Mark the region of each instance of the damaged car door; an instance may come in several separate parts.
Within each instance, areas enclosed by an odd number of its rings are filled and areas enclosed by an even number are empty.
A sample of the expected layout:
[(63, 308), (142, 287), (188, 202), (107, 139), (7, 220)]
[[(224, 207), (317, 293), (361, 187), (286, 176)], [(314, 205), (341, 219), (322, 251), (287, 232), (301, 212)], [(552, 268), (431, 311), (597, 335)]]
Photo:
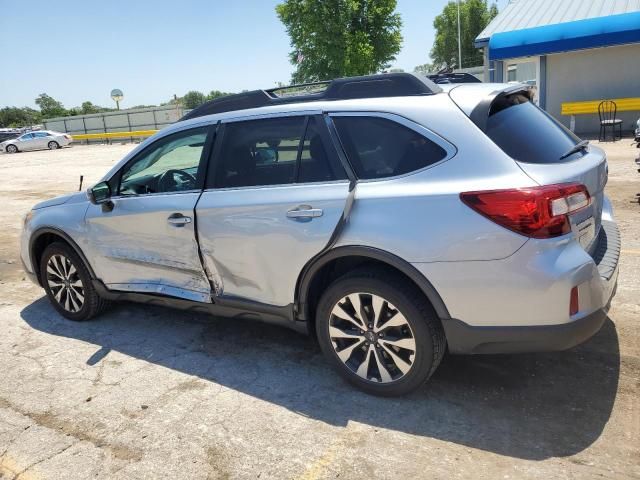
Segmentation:
[(162, 294), (202, 302), (211, 302), (209, 282), (202, 268), (197, 243), (194, 209), (201, 192), (205, 174), (208, 148), (212, 141), (215, 125), (184, 130), (159, 139), (151, 144), (128, 162), (107, 182), (110, 190), (108, 201), (89, 206), (86, 215), (89, 243), (89, 256), (94, 259), (94, 269), (97, 276), (112, 290)]
[(216, 141), (216, 146), (205, 189), (197, 205), (198, 231), (203, 260), (215, 288), (214, 297), (240, 301), (245, 300), (271, 306), (286, 306), (292, 303), (299, 274), (306, 264), (329, 244), (343, 216), (350, 190), (347, 174), (330, 139), (323, 116), (315, 112), (280, 116), (223, 120)]

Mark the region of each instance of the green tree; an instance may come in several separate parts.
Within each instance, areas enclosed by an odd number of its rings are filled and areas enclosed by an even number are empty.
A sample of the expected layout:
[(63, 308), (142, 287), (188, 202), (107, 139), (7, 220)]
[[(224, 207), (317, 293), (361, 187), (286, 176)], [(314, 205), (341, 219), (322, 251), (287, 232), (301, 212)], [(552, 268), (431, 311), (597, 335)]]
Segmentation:
[(276, 12), (289, 34), (292, 48), (289, 57), (296, 70), (292, 76), (292, 82), (297, 83), (330, 79), (338, 77), (371, 74), (387, 68), (400, 50), (402, 39), (400, 31), (402, 23), (399, 13), (395, 13), (396, 0), (287, 0), (276, 6)]
[(89, 101), (84, 101), (86, 102), (83, 102), (80, 109), (79, 109), (81, 114), (89, 114), (98, 113), (102, 111), (102, 108), (93, 104)]
[[(460, 17), (461, 35), (462, 67), (469, 67), (483, 65), (482, 51), (474, 47), (474, 41), (477, 36), (498, 13), (497, 7), (494, 3), (489, 8), (486, 0), (460, 0)], [(435, 18), (433, 24), (436, 31), (435, 40), (430, 54), (435, 70), (446, 68), (460, 68), (458, 57), (458, 7), (456, 1), (449, 1), (440, 15)]]
[(206, 99), (207, 101), (214, 100), (214, 99), (226, 96), (231, 95), (231, 93), (223, 92), (217, 90), (213, 90), (207, 95)]
[(185, 108), (189, 109), (193, 109), (204, 103), (206, 99), (205, 95), (201, 92), (195, 91), (188, 91), (182, 98), (182, 103)]
[(426, 64), (419, 65), (413, 68), (415, 73), (419, 73), (424, 75), (436, 72), (437, 70), (433, 65), (429, 63), (424, 63)]
[(27, 107), (20, 108), (16, 107), (6, 107), (1, 109), (0, 110), (0, 127), (4, 128), (29, 126), (38, 124), (42, 121), (42, 116), (40, 112), (34, 109)]
[(64, 107), (62, 103), (56, 100), (45, 93), (41, 93), (35, 100), (35, 103), (39, 106), (43, 118), (50, 118), (64, 116), (68, 114)]

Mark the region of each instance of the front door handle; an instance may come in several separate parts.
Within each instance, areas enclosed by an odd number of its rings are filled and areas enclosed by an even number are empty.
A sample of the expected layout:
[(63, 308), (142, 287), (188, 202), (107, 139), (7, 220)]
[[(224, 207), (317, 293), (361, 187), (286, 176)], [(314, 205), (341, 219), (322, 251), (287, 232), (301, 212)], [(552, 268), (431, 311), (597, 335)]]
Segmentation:
[(183, 227), (183, 226), (192, 222), (192, 218), (187, 216), (185, 216), (179, 213), (175, 213), (171, 215), (170, 215), (167, 220), (170, 225), (178, 227)]
[(309, 220), (313, 218), (321, 217), (323, 214), (323, 209), (315, 209), (308, 205), (301, 205), (291, 210), (287, 211), (287, 217), (293, 219)]

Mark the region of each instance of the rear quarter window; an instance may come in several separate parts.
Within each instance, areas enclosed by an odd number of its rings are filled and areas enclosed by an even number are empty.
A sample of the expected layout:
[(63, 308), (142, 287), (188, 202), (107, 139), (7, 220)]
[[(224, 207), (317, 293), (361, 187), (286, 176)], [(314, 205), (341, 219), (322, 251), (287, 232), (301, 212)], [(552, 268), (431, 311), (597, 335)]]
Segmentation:
[(517, 161), (528, 163), (543, 164), (564, 162), (574, 160), (583, 153), (579, 152), (562, 159), (560, 158), (581, 140), (565, 127), (531, 102), (525, 95), (515, 94), (497, 98), (492, 105), (487, 122), (486, 133), (503, 151)]
[(333, 120), (348, 158), (358, 178), (363, 179), (376, 179), (397, 176), (418, 170), (438, 162), (447, 156), (446, 150), (431, 140), (417, 132), (389, 119), (377, 117), (359, 116), (332, 116)]

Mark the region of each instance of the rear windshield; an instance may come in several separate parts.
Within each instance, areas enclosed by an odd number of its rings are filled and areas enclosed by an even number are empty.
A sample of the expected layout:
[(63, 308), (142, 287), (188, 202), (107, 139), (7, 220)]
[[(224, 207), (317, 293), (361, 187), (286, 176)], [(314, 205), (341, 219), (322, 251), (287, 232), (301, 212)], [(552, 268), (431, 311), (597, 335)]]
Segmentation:
[(574, 160), (583, 154), (579, 151), (562, 159), (560, 158), (581, 140), (565, 127), (535, 105), (522, 93), (497, 98), (492, 105), (487, 124), (486, 134), (507, 154), (516, 160), (521, 162), (543, 164), (564, 162)]

